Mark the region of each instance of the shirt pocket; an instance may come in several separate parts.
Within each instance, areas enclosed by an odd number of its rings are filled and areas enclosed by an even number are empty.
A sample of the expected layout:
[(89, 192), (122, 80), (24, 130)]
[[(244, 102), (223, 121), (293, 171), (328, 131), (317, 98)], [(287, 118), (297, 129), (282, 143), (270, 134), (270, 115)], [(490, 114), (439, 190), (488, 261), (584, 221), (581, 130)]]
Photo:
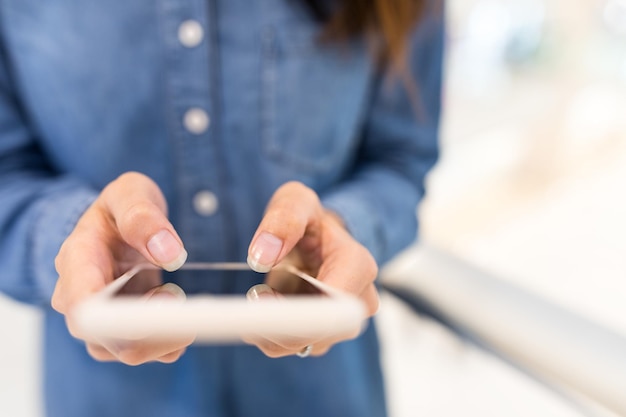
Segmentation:
[(327, 173), (334, 170), (342, 170), (353, 157), (357, 145), (357, 131), (367, 83), (367, 66), (363, 54), (354, 48), (323, 45), (318, 41), (318, 28), (313, 25), (304, 25), (293, 23), (267, 28), (263, 37), (261, 133), (262, 147), (266, 156), (275, 162), (303, 174)]

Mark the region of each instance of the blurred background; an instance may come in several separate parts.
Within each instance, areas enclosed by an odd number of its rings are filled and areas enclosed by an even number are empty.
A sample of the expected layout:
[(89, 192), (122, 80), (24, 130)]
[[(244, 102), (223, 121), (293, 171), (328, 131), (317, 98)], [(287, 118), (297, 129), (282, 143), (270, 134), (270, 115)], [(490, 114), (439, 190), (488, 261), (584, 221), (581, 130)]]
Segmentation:
[[(423, 239), (489, 272), (626, 337), (626, 58), (626, 0), (449, 0), (447, 6), (449, 30), (441, 161), (428, 179), (428, 195), (420, 209)], [(611, 415), (592, 404), (575, 404), (503, 360), (460, 338), (435, 321), (414, 314), (389, 294), (383, 294), (383, 306), (378, 318), (383, 346), (383, 360), (388, 382), (391, 417), (431, 416), (490, 416), (543, 415), (556, 416)], [(42, 416), (39, 394), (40, 328), (38, 312), (0, 296), (0, 330), (3, 342), (0, 352), (0, 415), (19, 417)], [(418, 249), (410, 248), (405, 257)]]

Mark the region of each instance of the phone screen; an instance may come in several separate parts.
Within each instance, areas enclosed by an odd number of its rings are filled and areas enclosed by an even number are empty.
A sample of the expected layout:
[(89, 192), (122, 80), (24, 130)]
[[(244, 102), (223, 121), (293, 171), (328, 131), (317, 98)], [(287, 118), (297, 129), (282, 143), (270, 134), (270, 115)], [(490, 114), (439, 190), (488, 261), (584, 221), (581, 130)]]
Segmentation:
[(284, 268), (278, 268), (264, 275), (251, 270), (244, 264), (227, 263), (223, 264), (212, 264), (190, 263), (183, 266), (179, 271), (169, 272), (147, 265), (141, 269), (123, 286), (117, 291), (116, 296), (140, 296), (163, 283), (173, 283), (179, 286), (188, 296), (213, 294), (217, 296), (232, 295), (240, 295), (245, 297), (250, 289), (260, 284), (266, 284), (279, 294), (284, 296), (319, 295), (325, 295), (325, 293), (299, 276)]

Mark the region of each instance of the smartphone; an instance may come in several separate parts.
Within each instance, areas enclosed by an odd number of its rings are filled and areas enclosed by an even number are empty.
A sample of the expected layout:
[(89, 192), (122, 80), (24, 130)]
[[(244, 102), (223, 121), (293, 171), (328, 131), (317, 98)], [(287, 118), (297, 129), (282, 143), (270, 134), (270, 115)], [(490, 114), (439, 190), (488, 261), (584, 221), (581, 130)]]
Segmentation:
[[(365, 307), (359, 299), (329, 286), (291, 265), (281, 263), (266, 275), (253, 272), (246, 263), (187, 263), (176, 273), (168, 273), (148, 264), (137, 265), (113, 281), (102, 290), (78, 305), (72, 314), (77, 326), (86, 340), (100, 341), (106, 339), (126, 340), (194, 338), (195, 343), (213, 344), (238, 343), (244, 338), (289, 336), (315, 339), (353, 332), (363, 326), (366, 316)], [(164, 282), (174, 282), (186, 292), (186, 299), (174, 297), (149, 297), (145, 294), (150, 288)], [(249, 289), (263, 283), (269, 284), (278, 295), (252, 300), (247, 296)]]

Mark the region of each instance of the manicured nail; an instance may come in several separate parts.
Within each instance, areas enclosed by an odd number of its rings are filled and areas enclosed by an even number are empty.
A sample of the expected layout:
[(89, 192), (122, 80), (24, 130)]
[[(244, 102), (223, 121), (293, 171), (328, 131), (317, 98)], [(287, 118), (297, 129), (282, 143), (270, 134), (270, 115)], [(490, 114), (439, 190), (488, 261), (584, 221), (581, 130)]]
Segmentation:
[(257, 238), (249, 253), (247, 260), (249, 266), (255, 271), (262, 273), (269, 272), (276, 262), (283, 245), (283, 241), (270, 233), (262, 232)]
[(157, 297), (170, 298), (174, 298), (182, 300), (186, 300), (186, 295), (184, 291), (178, 285), (171, 283), (166, 283), (156, 289), (153, 293), (150, 298)]
[(147, 244), (147, 249), (155, 260), (167, 271), (174, 271), (180, 268), (185, 262), (187, 258), (187, 252), (173, 235), (167, 230), (161, 230), (150, 239)]
[(269, 286), (265, 284), (259, 284), (250, 288), (247, 293), (246, 296), (249, 301), (257, 301), (262, 298), (276, 298), (276, 293), (274, 289)]

